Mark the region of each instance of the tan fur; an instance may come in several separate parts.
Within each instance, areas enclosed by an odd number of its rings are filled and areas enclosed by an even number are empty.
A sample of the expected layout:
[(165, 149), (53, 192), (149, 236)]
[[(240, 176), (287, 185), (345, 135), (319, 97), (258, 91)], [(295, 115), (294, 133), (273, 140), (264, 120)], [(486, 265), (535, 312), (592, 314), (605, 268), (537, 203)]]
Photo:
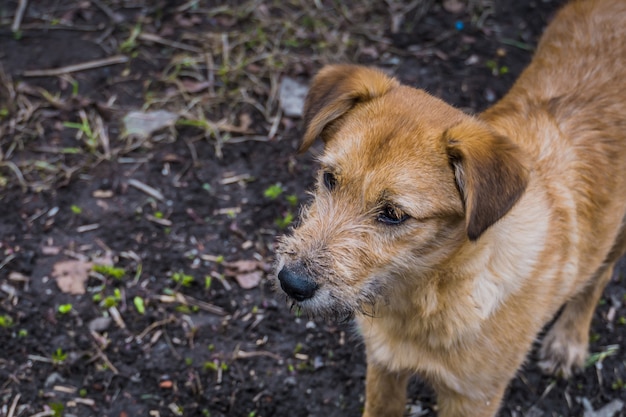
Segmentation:
[(544, 339), (540, 353), (542, 369), (566, 376), (584, 363), (587, 352), (589, 324), (596, 304), (618, 258), (626, 251), (626, 36), (626, 2), (619, 0), (578, 0), (565, 7), (546, 30), (533, 61), (507, 95), (498, 104), (477, 117), (468, 116), (420, 90), (407, 87), (373, 69), (346, 65), (326, 66), (314, 80), (305, 106), (304, 150), (319, 136), (326, 142), (314, 202), (303, 212), (301, 224), (278, 246), (278, 282), (304, 311), (316, 315), (343, 318), (354, 314), (365, 342), (368, 363), (365, 417), (402, 416), (408, 375), (418, 373), (433, 385), (438, 397), (440, 417), (495, 416), (508, 383), (524, 360), (538, 332), (564, 304), (564, 309)]

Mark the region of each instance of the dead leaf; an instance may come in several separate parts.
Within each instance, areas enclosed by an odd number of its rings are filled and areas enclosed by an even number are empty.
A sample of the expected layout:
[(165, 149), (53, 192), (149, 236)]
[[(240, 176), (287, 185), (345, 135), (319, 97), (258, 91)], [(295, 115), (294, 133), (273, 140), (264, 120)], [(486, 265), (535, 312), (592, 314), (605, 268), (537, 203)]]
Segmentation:
[(465, 8), (465, 4), (463, 1), (459, 0), (444, 0), (442, 5), (445, 10), (451, 13), (458, 13), (462, 12)]
[(65, 293), (74, 294), (85, 294), (85, 283), (88, 279), (88, 275), (94, 263), (80, 260), (69, 260), (67, 261), (61, 261), (56, 263), (53, 268), (52, 275), (55, 279), (60, 290)]
[(240, 261), (228, 262), (223, 264), (228, 268), (234, 270), (239, 273), (250, 272), (259, 269), (260, 264), (259, 261), (253, 260), (238, 260)]
[(61, 247), (55, 246), (43, 246), (42, 249), (42, 254), (48, 256), (58, 255), (60, 253), (61, 249)]
[(227, 268), (226, 275), (233, 277), (237, 282), (241, 288), (246, 289), (254, 288), (258, 286), (264, 274), (264, 263), (254, 260), (240, 260), (238, 261), (225, 263), (224, 266)]
[(163, 110), (157, 110), (148, 112), (136, 111), (130, 111), (123, 119), (124, 129), (125, 135), (133, 135), (142, 138), (146, 138), (151, 137), (152, 133), (162, 128), (172, 126), (177, 121), (179, 116), (177, 114)]
[(110, 198), (114, 196), (114, 192), (111, 190), (103, 190), (99, 189), (93, 191), (92, 196), (95, 198), (99, 198), (103, 199), (106, 198)]
[(209, 82), (205, 81), (198, 82), (194, 81), (184, 80), (182, 84), (186, 92), (193, 94), (194, 93), (198, 93), (209, 88), (211, 84)]
[(247, 132), (252, 124), (252, 118), (249, 113), (242, 113), (239, 117), (240, 125), (241, 129)]
[(235, 279), (241, 288), (246, 289), (250, 289), (254, 288), (258, 286), (263, 276), (263, 272), (258, 270), (249, 273), (239, 274), (235, 275)]

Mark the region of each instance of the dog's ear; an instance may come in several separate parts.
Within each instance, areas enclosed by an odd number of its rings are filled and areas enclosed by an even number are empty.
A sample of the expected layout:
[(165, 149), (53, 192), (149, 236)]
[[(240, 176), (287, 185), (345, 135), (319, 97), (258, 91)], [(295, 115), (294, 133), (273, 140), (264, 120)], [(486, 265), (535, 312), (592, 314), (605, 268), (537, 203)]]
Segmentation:
[(464, 201), (467, 232), (469, 239), (474, 241), (480, 237), (484, 231), (506, 214), (523, 194), (528, 182), (528, 172), (525, 155), (521, 149), (507, 137), (498, 135), (487, 125), (475, 119), (468, 119), (448, 129), (444, 135), (446, 141), (448, 155), (453, 168), (456, 181)]
[(354, 65), (331, 65), (323, 68), (313, 79), (304, 106), (303, 116), (305, 129), (303, 140), (299, 152), (304, 152), (310, 147), (317, 137), (322, 137), (326, 141), (323, 131), (329, 124), (343, 115), (359, 102), (364, 102), (383, 95), (393, 88), (399, 86), (398, 81), (375, 69)]

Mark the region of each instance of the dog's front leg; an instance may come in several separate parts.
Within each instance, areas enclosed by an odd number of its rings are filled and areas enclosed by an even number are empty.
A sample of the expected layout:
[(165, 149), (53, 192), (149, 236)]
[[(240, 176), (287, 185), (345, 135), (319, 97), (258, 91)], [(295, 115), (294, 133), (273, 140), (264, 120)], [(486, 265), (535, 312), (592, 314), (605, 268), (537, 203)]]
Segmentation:
[(438, 414), (439, 417), (495, 417), (498, 411), (507, 385), (505, 382), (486, 393), (485, 388), (476, 387), (483, 392), (479, 394), (473, 393), (471, 397), (440, 386), (435, 388), (437, 396)]
[(363, 417), (401, 417), (404, 413), (406, 402), (406, 390), (409, 374), (402, 372), (392, 372), (377, 364), (369, 363), (367, 368), (366, 381), (366, 390), (365, 409)]

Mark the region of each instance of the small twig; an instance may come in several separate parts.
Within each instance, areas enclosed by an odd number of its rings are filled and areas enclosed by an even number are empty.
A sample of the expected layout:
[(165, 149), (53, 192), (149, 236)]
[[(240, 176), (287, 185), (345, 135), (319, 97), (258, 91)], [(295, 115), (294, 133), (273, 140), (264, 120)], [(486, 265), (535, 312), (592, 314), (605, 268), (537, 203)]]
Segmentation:
[(233, 355), (233, 359), (244, 359), (248, 358), (264, 356), (266, 357), (270, 357), (278, 361), (283, 361), (282, 357), (274, 353), (267, 351), (261, 351), (247, 352), (240, 350), (238, 347)]
[[(97, 357), (101, 359), (115, 375), (119, 374), (119, 371), (108, 358), (107, 356), (100, 347), (95, 344), (94, 345), (94, 346), (97, 352)], [(98, 343), (97, 339), (95, 343)], [(93, 337), (93, 332), (92, 335)]]
[(154, 34), (146, 33), (142, 33), (138, 35), (138, 39), (145, 41), (152, 42), (160, 44), (174, 48), (184, 50), (195, 53), (199, 54), (203, 52), (202, 49), (179, 42), (166, 39)]
[(181, 293), (178, 292), (173, 295), (160, 295), (156, 297), (159, 301), (166, 303), (172, 303), (177, 302), (184, 305), (188, 305), (196, 307), (216, 315), (222, 316), (226, 315), (226, 311), (220, 307), (209, 303), (192, 298)]
[(14, 20), (11, 28), (12, 32), (16, 32), (19, 31), (22, 19), (28, 4), (28, 0), (19, 0), (18, 8), (14, 17)]
[(0, 161), (0, 166), (5, 166), (12, 170), (21, 186), (23, 191), (25, 191), (28, 187), (28, 186), (24, 177), (21, 171), (17, 166), (16, 164), (10, 161)]
[(32, 354), (27, 356), (28, 359), (34, 361), (48, 363), (53, 363), (53, 360), (49, 358), (41, 356), (42, 355), (36, 355)]
[(120, 15), (115, 13), (110, 7), (99, 0), (90, 0), (98, 7), (115, 23), (119, 23), (123, 22), (124, 18)]
[(35, 70), (24, 71), (21, 76), (28, 77), (34, 77), (57, 76), (96, 68), (128, 62), (129, 58), (123, 55), (117, 55), (111, 57), (82, 63), (53, 69)]
[(77, 227), (76, 232), (79, 233), (85, 233), (91, 231), (96, 230), (101, 226), (97, 223), (93, 223), (95, 224), (82, 225), (84, 226)]
[(108, 309), (110, 315), (116, 323), (121, 329), (125, 329), (127, 327), (126, 326), (120, 314), (118, 309), (114, 306), (113, 306)]
[(128, 185), (129, 185), (160, 201), (164, 201), (164, 197), (162, 193), (156, 189), (145, 184), (132, 178), (128, 180)]
[(48, 410), (44, 411), (34, 414), (31, 416), (29, 417), (42, 417), (53, 416), (55, 415), (55, 411), (53, 410)]
[(3, 268), (10, 262), (14, 259), (16, 258), (16, 254), (10, 254), (1, 262), (0, 263), (0, 270)]
[(17, 393), (10, 407), (6, 417), (13, 417), (18, 403), (20, 398), (21, 398), (21, 394), (19, 393)]
[(281, 109), (278, 109), (277, 113), (274, 117), (272, 124), (267, 136), (270, 140), (273, 139), (278, 131), (279, 125), (282, 118), (282, 113)]
[(222, 308), (212, 304), (199, 300), (193, 298), (189, 296), (184, 295), (184, 300), (190, 305), (206, 311), (216, 315), (224, 316), (227, 313)]
[(175, 321), (175, 317), (169, 317), (167, 319), (155, 322), (150, 325), (135, 338), (140, 340), (142, 339), (153, 330), (158, 327), (164, 325), (168, 324)]

